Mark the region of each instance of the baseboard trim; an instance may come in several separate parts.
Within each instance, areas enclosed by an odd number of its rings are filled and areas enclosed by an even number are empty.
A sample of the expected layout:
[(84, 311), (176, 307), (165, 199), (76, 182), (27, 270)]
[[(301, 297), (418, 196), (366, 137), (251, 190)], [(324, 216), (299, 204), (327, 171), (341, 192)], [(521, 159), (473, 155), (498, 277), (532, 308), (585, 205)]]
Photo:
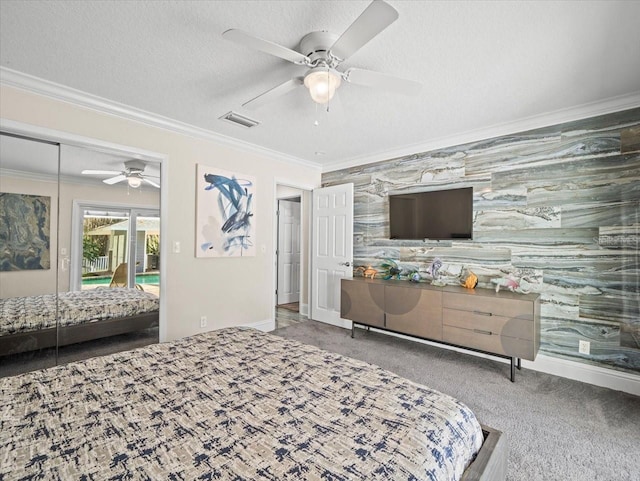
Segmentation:
[[(640, 375), (600, 367), (560, 358), (539, 354), (535, 362), (523, 360), (522, 367), (528, 369), (590, 384), (635, 395), (640, 397)], [(509, 360), (478, 352), (413, 337), (375, 328), (370, 329), (379, 333), (462, 353), (509, 364)], [(357, 328), (367, 329), (365, 326), (356, 325)]]
[(309, 305), (300, 303), (299, 308), (300, 306), (300, 313), (301, 315), (309, 317)]
[(243, 324), (242, 327), (254, 328), (264, 332), (269, 332), (275, 330), (275, 319), (268, 319), (266, 320), (260, 321), (248, 324)]
[(539, 354), (534, 362), (522, 360), (522, 365), (526, 368), (599, 386), (640, 396), (640, 376), (630, 373), (577, 362), (571, 360), (553, 357), (543, 354)]
[(326, 324), (335, 326), (350, 330), (351, 328), (352, 322), (348, 320), (342, 319), (340, 319), (336, 321), (318, 321)]

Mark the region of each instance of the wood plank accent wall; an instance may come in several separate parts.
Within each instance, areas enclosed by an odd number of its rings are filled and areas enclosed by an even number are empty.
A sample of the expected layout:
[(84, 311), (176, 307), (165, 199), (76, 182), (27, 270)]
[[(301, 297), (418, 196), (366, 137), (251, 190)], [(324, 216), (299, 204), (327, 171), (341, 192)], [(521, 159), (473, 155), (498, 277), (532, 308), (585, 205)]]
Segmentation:
[[(443, 260), (442, 277), (449, 284), (457, 284), (462, 267), (468, 267), (478, 275), (481, 287), (492, 288), (491, 279), (511, 273), (524, 280), (530, 290), (541, 294), (541, 351), (549, 355), (640, 374), (640, 152), (621, 154), (621, 132), (640, 127), (640, 108), (630, 110), (342, 170), (325, 173), (322, 177), (323, 186), (354, 182), (354, 265), (379, 267), (387, 259), (394, 259), (406, 272), (417, 270), (426, 278), (426, 269), (435, 257)], [(470, 241), (406, 241), (389, 239), (388, 194), (461, 187), (474, 186), (474, 239)], [(591, 355), (577, 353), (580, 339), (591, 341)]]

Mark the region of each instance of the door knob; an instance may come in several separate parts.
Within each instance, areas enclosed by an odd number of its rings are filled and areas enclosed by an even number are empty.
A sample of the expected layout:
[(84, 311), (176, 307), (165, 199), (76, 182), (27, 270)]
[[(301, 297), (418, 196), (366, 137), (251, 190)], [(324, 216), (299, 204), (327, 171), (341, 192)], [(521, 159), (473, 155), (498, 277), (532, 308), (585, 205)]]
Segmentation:
[(351, 265), (350, 262), (346, 261), (348, 262), (343, 262), (338, 265), (342, 265), (348, 267)]

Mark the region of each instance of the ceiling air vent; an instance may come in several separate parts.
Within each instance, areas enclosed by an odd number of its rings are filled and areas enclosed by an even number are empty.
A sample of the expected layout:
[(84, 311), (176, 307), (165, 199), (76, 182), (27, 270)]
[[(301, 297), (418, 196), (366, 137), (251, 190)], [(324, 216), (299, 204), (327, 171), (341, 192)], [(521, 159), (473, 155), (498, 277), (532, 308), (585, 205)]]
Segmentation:
[(248, 128), (254, 127), (260, 124), (260, 122), (256, 120), (244, 116), (232, 111), (231, 111), (219, 118), (222, 120), (225, 120), (235, 124), (243, 127)]

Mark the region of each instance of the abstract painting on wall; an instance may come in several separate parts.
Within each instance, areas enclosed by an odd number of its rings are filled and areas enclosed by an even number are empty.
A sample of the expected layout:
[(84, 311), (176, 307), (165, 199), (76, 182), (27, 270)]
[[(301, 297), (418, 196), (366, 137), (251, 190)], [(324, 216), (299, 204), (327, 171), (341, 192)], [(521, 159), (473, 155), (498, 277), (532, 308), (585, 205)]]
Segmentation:
[(198, 164), (197, 169), (196, 257), (220, 257), (255, 256), (256, 251), (254, 233), (255, 190), (256, 186), (254, 177), (247, 175), (226, 171), (216, 168)]
[(0, 271), (12, 271), (50, 269), (50, 225), (51, 197), (31, 195), (0, 192)]

